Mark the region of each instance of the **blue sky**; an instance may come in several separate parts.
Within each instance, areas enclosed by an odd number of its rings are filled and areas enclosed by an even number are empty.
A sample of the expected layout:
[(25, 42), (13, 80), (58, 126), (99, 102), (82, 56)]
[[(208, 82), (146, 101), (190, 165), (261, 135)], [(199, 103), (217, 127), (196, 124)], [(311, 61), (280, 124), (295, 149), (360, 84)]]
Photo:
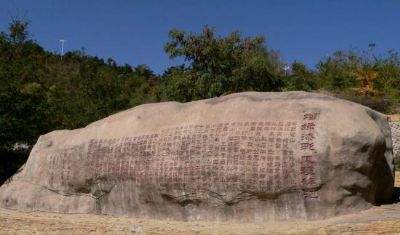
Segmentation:
[(191, 32), (199, 32), (204, 25), (216, 27), (218, 34), (223, 36), (238, 29), (245, 36), (263, 35), (267, 38), (266, 45), (278, 50), (285, 62), (291, 63), (295, 60), (303, 62), (313, 68), (321, 58), (339, 49), (346, 50), (353, 48), (366, 49), (370, 42), (376, 43), (376, 52), (382, 54), (391, 48), (400, 52), (400, 0), (394, 0), (246, 0), (122, 0), (0, 0), (0, 30), (5, 32), (12, 16), (22, 17), (31, 23), (30, 31), (34, 39), (48, 51), (60, 52), (60, 39), (66, 39), (65, 50), (78, 50), (84, 46), (88, 54), (116, 60), (118, 64), (129, 64), (133, 66), (140, 64), (146, 64), (158, 74), (163, 72), (168, 67), (181, 61), (170, 59), (163, 49), (168, 39), (168, 30), (176, 28)]

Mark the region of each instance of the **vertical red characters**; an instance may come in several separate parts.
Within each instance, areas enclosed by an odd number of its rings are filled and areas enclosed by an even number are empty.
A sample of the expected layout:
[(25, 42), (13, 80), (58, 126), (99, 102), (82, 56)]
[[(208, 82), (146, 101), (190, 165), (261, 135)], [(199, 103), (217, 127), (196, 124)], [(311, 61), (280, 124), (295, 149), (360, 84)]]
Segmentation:
[(305, 198), (317, 198), (319, 197), (316, 191), (317, 184), (316, 177), (316, 172), (315, 168), (316, 164), (316, 160), (315, 158), (317, 153), (315, 145), (315, 141), (317, 133), (316, 131), (317, 123), (319, 116), (319, 112), (314, 112), (310, 113), (305, 113), (303, 116), (301, 125), (300, 152), (301, 156), (300, 163), (301, 185), (304, 191)]

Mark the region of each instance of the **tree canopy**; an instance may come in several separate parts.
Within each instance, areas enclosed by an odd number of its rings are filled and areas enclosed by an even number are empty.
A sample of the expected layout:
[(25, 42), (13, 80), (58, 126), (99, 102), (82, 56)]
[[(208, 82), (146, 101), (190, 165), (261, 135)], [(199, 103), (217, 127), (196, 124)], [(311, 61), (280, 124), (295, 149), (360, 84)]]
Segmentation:
[(163, 77), (163, 90), (165, 98), (169, 100), (187, 101), (218, 96), (229, 93), (245, 91), (278, 91), (282, 89), (283, 83), (280, 77), (282, 63), (277, 52), (266, 47), (264, 38), (260, 36), (252, 38), (245, 38), (241, 36), (239, 32), (234, 32), (225, 37), (215, 36), (215, 29), (205, 26), (200, 34), (187, 33), (176, 29), (169, 31), (170, 41), (165, 45), (165, 50), (171, 58), (181, 57), (185, 60), (185, 64), (173, 69)]

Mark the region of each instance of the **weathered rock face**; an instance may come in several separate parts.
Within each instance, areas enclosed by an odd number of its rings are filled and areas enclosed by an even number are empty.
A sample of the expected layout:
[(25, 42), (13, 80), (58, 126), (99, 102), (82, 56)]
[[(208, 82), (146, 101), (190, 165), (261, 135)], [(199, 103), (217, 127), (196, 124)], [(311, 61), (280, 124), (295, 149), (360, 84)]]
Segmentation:
[(0, 188), (0, 207), (27, 211), (37, 210), (70, 213), (96, 213), (147, 217), (163, 219), (236, 221), (261, 222), (269, 220), (319, 219), (360, 210), (391, 199), (394, 182), (393, 158), (390, 131), (386, 116), (360, 105), (324, 95), (301, 92), (275, 93), (261, 93), (249, 92), (182, 104), (174, 102), (142, 105), (96, 122), (82, 129), (55, 131), (40, 137), (23, 169)]

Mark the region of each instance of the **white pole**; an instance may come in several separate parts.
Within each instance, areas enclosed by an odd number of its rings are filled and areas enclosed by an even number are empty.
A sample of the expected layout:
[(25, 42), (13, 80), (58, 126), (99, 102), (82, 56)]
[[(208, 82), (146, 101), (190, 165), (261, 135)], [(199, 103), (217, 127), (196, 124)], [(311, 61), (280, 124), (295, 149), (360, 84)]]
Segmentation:
[(67, 41), (63, 39), (60, 40), (61, 44), (61, 56), (63, 56), (64, 52), (64, 43)]
[(287, 76), (287, 72), (290, 68), (290, 66), (286, 65), (284, 65), (285, 76)]

